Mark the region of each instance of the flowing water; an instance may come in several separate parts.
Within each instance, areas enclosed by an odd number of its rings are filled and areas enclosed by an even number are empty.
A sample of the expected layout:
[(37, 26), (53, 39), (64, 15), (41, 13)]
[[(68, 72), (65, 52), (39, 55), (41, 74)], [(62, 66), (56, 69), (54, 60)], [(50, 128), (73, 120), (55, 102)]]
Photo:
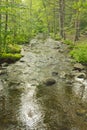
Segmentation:
[[(81, 89), (82, 84), (72, 78), (71, 74), (73, 70), (73, 63), (71, 63), (71, 59), (69, 56), (67, 46), (62, 43), (55, 41), (50, 38), (43, 40), (39, 38), (39, 40), (36, 36), (36, 38), (32, 40), (30, 44), (23, 47), (22, 53), (24, 56), (20, 60), (14, 64), (12, 64), (5, 68), (3, 68), (6, 72), (1, 75), (0, 76), (0, 130), (87, 130), (87, 118), (86, 87), (87, 83), (85, 79), (84, 83), (85, 81), (85, 88)], [(52, 85), (47, 85), (43, 83), (50, 79), (48, 78), (53, 79), (57, 82), (56, 83)]]

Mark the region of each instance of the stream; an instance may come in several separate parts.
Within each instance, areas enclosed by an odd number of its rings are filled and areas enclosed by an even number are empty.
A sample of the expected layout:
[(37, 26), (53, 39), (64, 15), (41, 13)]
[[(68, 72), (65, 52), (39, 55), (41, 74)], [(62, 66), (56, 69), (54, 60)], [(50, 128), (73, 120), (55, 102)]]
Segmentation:
[(8, 65), (5, 63), (2, 64), (0, 68), (0, 130), (87, 130), (87, 93), (87, 78), (86, 69), (79, 67), (75, 68), (74, 65), (75, 64), (69, 55), (69, 51), (68, 46), (58, 41), (55, 41), (49, 37), (44, 39), (43, 37), (37, 36), (35, 38), (31, 40), (29, 44), (25, 45), (23, 45), (22, 53), (23, 57), (20, 60), (13, 64)]

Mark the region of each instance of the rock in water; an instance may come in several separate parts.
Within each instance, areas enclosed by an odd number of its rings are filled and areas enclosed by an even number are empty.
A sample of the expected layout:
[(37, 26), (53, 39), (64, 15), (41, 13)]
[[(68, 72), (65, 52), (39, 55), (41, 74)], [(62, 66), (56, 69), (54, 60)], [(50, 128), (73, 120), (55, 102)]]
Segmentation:
[(55, 84), (56, 82), (56, 80), (52, 78), (49, 78), (45, 80), (44, 83), (46, 86), (50, 86)]
[(77, 73), (76, 77), (77, 75), (77, 78), (81, 78), (85, 79), (86, 78), (86, 74), (84, 73)]
[(80, 71), (84, 69), (84, 66), (82, 64), (78, 63), (77, 62), (74, 66), (75, 71), (76, 70), (79, 70)]

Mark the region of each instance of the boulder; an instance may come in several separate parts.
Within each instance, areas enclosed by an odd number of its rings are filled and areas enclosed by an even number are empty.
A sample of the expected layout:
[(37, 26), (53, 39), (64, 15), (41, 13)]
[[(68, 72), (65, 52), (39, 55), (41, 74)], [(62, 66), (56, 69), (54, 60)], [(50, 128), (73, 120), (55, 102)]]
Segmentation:
[(43, 82), (46, 86), (50, 86), (55, 84), (56, 82), (56, 80), (52, 78), (48, 78)]
[(77, 73), (76, 77), (77, 75), (77, 78), (84, 78), (85, 79), (86, 78), (86, 74), (84, 73)]
[(84, 70), (84, 66), (82, 64), (78, 63), (77, 63), (75, 64), (74, 65), (74, 70), (80, 70), (78, 71)]

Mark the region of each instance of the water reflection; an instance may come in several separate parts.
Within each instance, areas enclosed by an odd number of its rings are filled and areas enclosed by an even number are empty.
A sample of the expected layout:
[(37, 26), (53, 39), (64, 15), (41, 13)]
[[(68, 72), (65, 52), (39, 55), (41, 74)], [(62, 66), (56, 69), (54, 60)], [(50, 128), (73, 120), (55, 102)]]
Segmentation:
[(21, 91), (17, 89), (8, 89), (10, 88), (6, 89), (6, 94), (5, 95), (1, 97), (0, 104), (2, 109), (0, 111), (0, 129), (2, 125), (2, 130), (4, 129), (5, 130), (6, 129), (7, 130), (7, 128), (11, 130), (12, 129), (17, 127), (18, 125), (18, 115), (19, 111), (17, 110), (19, 110), (20, 102)]
[(85, 109), (87, 109), (87, 105), (82, 105), (84, 104), (79, 97), (75, 96), (75, 94), (73, 90), (73, 86), (68, 86), (61, 83), (62, 86), (48, 86), (50, 87), (44, 86), (39, 86), (38, 89), (37, 94), (37, 98), (42, 107), (42, 111), (44, 111), (44, 123), (46, 124), (47, 128), (47, 130), (86, 130), (87, 126), (87, 124), (85, 121), (84, 123), (85, 116), (84, 111), (85, 113)]
[[(63, 101), (62, 99), (64, 98), (62, 97), (64, 93), (61, 90), (60, 92), (56, 86), (48, 86), (50, 87), (45, 86), (41, 86), (38, 88), (37, 97), (39, 101), (42, 106), (44, 113), (45, 117), (44, 115), (44, 122), (46, 125), (48, 130), (70, 130), (70, 123), (68, 118), (67, 117), (67, 113), (64, 109), (63, 107), (64, 107), (62, 103)], [(63, 93), (61, 96), (61, 92)]]

